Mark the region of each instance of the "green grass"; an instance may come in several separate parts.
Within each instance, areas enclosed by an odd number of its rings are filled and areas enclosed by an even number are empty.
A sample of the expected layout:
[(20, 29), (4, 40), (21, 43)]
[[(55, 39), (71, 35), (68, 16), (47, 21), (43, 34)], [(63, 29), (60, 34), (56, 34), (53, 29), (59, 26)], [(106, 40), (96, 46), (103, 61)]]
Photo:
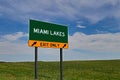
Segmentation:
[[(120, 60), (102, 60), (100, 61), (67, 61), (63, 62), (63, 76), (64, 80), (120, 80)], [(34, 62), (4, 62), (0, 62), (0, 80), (34, 80)], [(59, 62), (39, 62), (38, 65), (38, 80), (59, 80)]]

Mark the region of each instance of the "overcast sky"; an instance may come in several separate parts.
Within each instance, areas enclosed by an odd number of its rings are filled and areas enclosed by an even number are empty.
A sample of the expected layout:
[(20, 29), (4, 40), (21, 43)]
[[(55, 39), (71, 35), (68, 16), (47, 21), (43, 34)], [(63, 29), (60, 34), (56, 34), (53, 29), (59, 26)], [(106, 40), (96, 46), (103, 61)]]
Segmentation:
[[(64, 59), (65, 60), (92, 60), (113, 59), (120, 59), (120, 0), (0, 0), (0, 61), (34, 61), (34, 48), (32, 47), (28, 47), (28, 39), (29, 33), (28, 35), (29, 21), (31, 19), (33, 19), (41, 21), (50, 22), (58, 24), (67, 25), (69, 29), (69, 49), (64, 49), (63, 53)], [(59, 49), (57, 49), (39, 48), (38, 52), (40, 61), (54, 61), (59, 60)]]

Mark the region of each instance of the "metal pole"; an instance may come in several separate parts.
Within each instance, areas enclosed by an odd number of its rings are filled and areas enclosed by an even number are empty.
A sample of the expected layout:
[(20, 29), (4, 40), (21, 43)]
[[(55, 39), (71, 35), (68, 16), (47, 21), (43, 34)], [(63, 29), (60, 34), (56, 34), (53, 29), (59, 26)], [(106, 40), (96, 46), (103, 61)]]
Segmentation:
[(38, 80), (38, 72), (37, 74), (38, 69), (37, 58), (37, 51), (38, 53), (37, 49), (39, 48), (35, 47), (35, 80)]
[(60, 48), (60, 80), (63, 80), (63, 76), (62, 69), (62, 60), (63, 62), (62, 55), (62, 48)]

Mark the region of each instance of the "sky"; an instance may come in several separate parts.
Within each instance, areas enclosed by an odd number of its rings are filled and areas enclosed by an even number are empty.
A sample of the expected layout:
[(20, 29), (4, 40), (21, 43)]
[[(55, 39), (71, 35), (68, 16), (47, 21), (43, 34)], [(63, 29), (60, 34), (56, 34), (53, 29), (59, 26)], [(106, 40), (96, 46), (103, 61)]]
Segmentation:
[[(116, 59), (120, 59), (120, 0), (0, 0), (0, 61), (14, 62), (19, 61), (34, 61), (34, 48), (32, 47), (28, 47), (28, 40), (29, 34), (28, 30), (29, 26), (29, 20), (31, 19), (41, 21), (49, 22), (57, 24), (66, 25), (68, 26), (69, 32), (68, 36), (69, 48), (67, 49), (63, 49), (63, 60), (105, 60)], [(45, 48), (39, 48), (38, 51), (38, 60), (41, 61), (59, 61), (59, 49)]]

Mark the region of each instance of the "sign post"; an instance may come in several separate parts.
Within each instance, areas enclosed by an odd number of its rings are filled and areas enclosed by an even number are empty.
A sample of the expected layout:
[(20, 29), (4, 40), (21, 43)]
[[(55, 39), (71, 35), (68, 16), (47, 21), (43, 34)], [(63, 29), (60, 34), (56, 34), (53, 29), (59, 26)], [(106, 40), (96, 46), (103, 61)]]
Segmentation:
[(62, 48), (60, 48), (60, 80), (63, 80), (63, 74), (62, 70), (63, 72), (62, 67), (62, 63), (63, 59), (62, 56), (63, 58), (62, 53)]
[(39, 48), (35, 47), (35, 80), (38, 80), (38, 71), (37, 73), (38, 69), (38, 65), (37, 61), (38, 57), (38, 49)]
[(63, 62), (62, 57), (62, 49), (65, 48), (67, 49), (68, 47), (68, 27), (66, 26), (56, 24), (45, 22), (33, 20), (30, 20), (29, 35), (28, 46), (33, 47), (35, 47), (35, 80), (38, 80), (38, 71), (37, 73), (38, 69), (37, 58), (38, 47), (47, 48), (60, 48), (60, 80), (63, 80), (62, 67), (62, 60)]

